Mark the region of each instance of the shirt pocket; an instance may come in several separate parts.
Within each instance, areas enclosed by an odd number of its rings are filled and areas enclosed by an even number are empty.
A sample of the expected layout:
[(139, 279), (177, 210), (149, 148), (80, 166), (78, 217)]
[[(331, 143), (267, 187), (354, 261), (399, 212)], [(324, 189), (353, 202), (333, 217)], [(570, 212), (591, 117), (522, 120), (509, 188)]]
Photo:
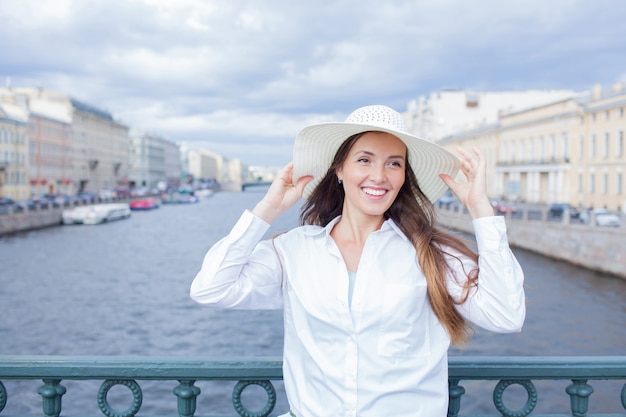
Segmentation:
[(425, 283), (397, 284), (387, 284), (385, 288), (381, 321), (378, 333), (377, 352), (380, 356), (393, 357), (424, 357), (430, 355), (430, 327), (429, 313), (430, 309), (427, 299), (427, 288)]

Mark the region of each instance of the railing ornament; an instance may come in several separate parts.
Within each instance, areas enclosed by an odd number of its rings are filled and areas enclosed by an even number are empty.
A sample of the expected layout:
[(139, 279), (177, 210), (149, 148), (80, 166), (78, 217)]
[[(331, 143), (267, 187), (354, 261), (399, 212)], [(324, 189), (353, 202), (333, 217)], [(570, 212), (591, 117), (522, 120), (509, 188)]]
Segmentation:
[[(251, 380), (243, 381), (239, 380), (233, 389), (232, 400), (235, 409), (241, 417), (267, 417), (275, 407), (277, 399), (276, 392), (272, 384), (269, 380)], [(241, 399), (242, 391), (249, 385), (259, 385), (266, 391), (267, 397), (267, 401), (265, 407), (261, 410), (257, 412), (253, 412), (245, 408), (242, 403)]]
[[(493, 401), (496, 408), (504, 417), (525, 417), (531, 414), (537, 403), (537, 398), (538, 398), (536, 389), (531, 380), (500, 380), (496, 386), (493, 393)], [(511, 385), (521, 385), (526, 391), (528, 396), (525, 404), (519, 410), (512, 410), (505, 406), (503, 399), (504, 391)]]
[(2, 412), (2, 411), (6, 405), (7, 399), (7, 394), (6, 389), (2, 382), (0, 380), (0, 412)]
[[(100, 409), (105, 416), (110, 417), (134, 417), (141, 407), (143, 398), (141, 389), (135, 380), (106, 380), (101, 386), (97, 395), (97, 402)], [(133, 402), (125, 411), (121, 412), (116, 410), (110, 406), (107, 399), (107, 395), (110, 389), (116, 385), (123, 385), (129, 388), (133, 397)]]
[(447, 417), (457, 417), (461, 409), (461, 397), (466, 393), (465, 388), (459, 385), (459, 379), (449, 379), (449, 401)]
[(38, 393), (42, 396), (42, 403), (43, 413), (48, 417), (59, 417), (62, 406), (62, 397), (66, 392), (66, 388), (60, 384), (61, 380), (59, 379), (43, 379), (44, 385), (38, 389)]
[(196, 410), (196, 400), (201, 391), (200, 388), (194, 385), (195, 381), (193, 380), (179, 380), (179, 385), (172, 391), (178, 398), (178, 411), (180, 417), (193, 417)]
[(572, 415), (575, 417), (585, 417), (587, 414), (589, 401), (589, 397), (594, 391), (592, 387), (587, 382), (587, 380), (580, 380), (576, 379), (566, 388), (566, 392), (570, 395), (570, 400)]

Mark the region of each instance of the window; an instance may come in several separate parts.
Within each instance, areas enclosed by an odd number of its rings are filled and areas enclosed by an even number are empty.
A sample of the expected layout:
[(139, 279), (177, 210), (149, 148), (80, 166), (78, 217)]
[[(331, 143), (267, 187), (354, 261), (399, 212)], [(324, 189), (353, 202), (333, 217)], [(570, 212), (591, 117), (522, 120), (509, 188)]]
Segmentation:
[(592, 194), (595, 192), (595, 188), (594, 186), (595, 180), (595, 176), (592, 172), (589, 177), (589, 193)]
[(610, 110), (606, 110), (605, 113), (605, 120), (609, 120), (610, 116)]
[(594, 134), (591, 135), (591, 136), (589, 152), (589, 156), (591, 159), (595, 158), (596, 139), (596, 135)]
[(609, 157), (610, 141), (610, 135), (607, 131), (607, 133), (605, 133), (605, 137), (603, 149), (604, 158), (608, 158)]
[(563, 155), (567, 163), (569, 160), (570, 155), (569, 144), (569, 139), (568, 134), (567, 132), (563, 132), (562, 137)]
[(603, 182), (602, 187), (602, 193), (606, 195), (607, 193), (608, 195), (608, 174), (604, 172), (602, 182)]
[(579, 140), (579, 145), (578, 149), (579, 153), (579, 159), (582, 160), (583, 158), (584, 140), (584, 135), (580, 135)]
[(618, 134), (617, 145), (617, 155), (615, 156), (619, 157), (623, 156), (624, 138), (624, 131), (620, 131)]
[(622, 177), (622, 173), (620, 172), (621, 173), (617, 173), (616, 184), (616, 194), (618, 195), (622, 195), (623, 191)]
[(556, 156), (556, 136), (553, 134), (551, 134), (550, 141), (550, 156), (551, 160), (555, 160)]
[(582, 193), (583, 189), (582, 180), (582, 174), (579, 173), (578, 176), (578, 186), (577, 188), (579, 193)]

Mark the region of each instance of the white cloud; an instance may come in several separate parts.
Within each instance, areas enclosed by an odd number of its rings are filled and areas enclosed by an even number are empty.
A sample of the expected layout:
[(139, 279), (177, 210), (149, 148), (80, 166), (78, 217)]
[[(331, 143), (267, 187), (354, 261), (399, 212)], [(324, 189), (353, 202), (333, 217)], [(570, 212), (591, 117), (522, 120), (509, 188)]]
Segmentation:
[(493, 89), (558, 88), (584, 89), (595, 83), (611, 84), (626, 79), (626, 30), (621, 19), (626, 5), (608, 0), (589, 1), (577, 0), (530, 0), (465, 2), (460, 0), (402, 0), (393, 2), (340, 0), (334, 1), (293, 2), (288, 0), (129, 0), (113, 2), (105, 0), (58, 0), (21, 0), (17, 2), (0, 2), (0, 51), (0, 77), (11, 77), (14, 85), (38, 85), (66, 92), (108, 111), (132, 127), (166, 134), (174, 140), (210, 140), (216, 144), (229, 143), (229, 151), (240, 149), (242, 159), (250, 158), (250, 164), (261, 164), (261, 155), (275, 155), (274, 149), (263, 153), (249, 144), (284, 150), (298, 130), (312, 119), (342, 117), (362, 104), (385, 103), (402, 110), (408, 101), (444, 87)]

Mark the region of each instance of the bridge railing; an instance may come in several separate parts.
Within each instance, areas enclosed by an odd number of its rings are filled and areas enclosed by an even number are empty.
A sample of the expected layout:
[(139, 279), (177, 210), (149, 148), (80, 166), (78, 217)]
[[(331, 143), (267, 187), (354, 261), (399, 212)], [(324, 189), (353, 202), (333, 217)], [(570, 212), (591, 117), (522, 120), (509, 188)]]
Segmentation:
[[(0, 356), (0, 417), (5, 417), (4, 409), (8, 401), (22, 396), (8, 392), (3, 381), (14, 380), (42, 380), (37, 392), (41, 398), (43, 416), (58, 417), (62, 412), (62, 397), (68, 392), (63, 381), (102, 381), (97, 394), (97, 404), (102, 414), (108, 417), (133, 417), (140, 411), (143, 399), (142, 387), (138, 381), (172, 381), (172, 401), (176, 401), (179, 417), (193, 417), (201, 390), (195, 384), (199, 381), (236, 381), (232, 394), (233, 409), (238, 415), (248, 417), (262, 417), (272, 415), (277, 397), (273, 382), (282, 380), (282, 363), (281, 358), (145, 357), (85, 356)], [(586, 416), (592, 399), (594, 381), (615, 380), (621, 385), (626, 380), (626, 356), (613, 357), (449, 357), (449, 385), (450, 401), (448, 417), (459, 416), (462, 409), (462, 400), (466, 390), (463, 382), (473, 380), (498, 381), (493, 391), (493, 404), (502, 417), (540, 416), (534, 412), (539, 396), (535, 383), (540, 380), (566, 380), (570, 383), (562, 394), (570, 399), (570, 410), (563, 410), (562, 414), (542, 414), (542, 416)], [(259, 410), (249, 410), (242, 403), (242, 392), (250, 385), (261, 386), (267, 397), (264, 407)], [(126, 388), (132, 394), (132, 403), (126, 410), (120, 411), (111, 407), (108, 397), (109, 390), (118, 385)], [(504, 393), (512, 385), (522, 386), (526, 393), (526, 403), (520, 408), (512, 409), (505, 404)], [(623, 384), (614, 404), (626, 411), (626, 384)], [(595, 414), (592, 416), (625, 416), (621, 414)], [(203, 410), (201, 415), (210, 415)]]

